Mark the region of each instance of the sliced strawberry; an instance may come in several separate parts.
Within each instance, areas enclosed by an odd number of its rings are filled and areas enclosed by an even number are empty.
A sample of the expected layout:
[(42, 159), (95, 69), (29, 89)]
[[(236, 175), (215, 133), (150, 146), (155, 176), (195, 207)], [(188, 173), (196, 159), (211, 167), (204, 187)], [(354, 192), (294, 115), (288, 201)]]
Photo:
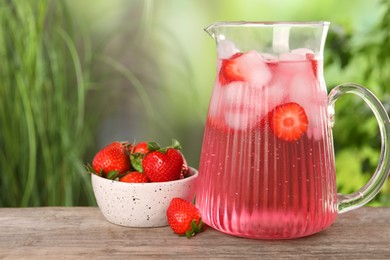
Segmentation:
[(146, 183), (150, 181), (144, 173), (133, 171), (135, 172), (130, 172), (125, 175), (124, 176), (119, 178), (119, 181), (123, 182), (134, 183)]
[(314, 76), (317, 77), (318, 63), (318, 62), (315, 58), (314, 54), (310, 53), (307, 53), (305, 57), (307, 57), (305, 58), (311, 62), (311, 64)]
[(313, 53), (307, 52), (309, 53), (305, 53), (305, 58), (308, 60), (314, 60), (315, 56), (314, 53)]
[(288, 103), (285, 103), (274, 108), (271, 112), (269, 121), (270, 127), (273, 133), (279, 138), (286, 141), (295, 141), (301, 138), (302, 135), (307, 131), (308, 125), (308, 119), (306, 114), (303, 108), (299, 104), (292, 102)]
[(226, 59), (222, 60), (222, 63), (221, 68), (219, 74), (219, 80), (221, 84), (221, 85), (225, 85), (231, 82), (236, 81), (244, 81), (244, 77), (241, 74), (240, 69), (236, 62), (236, 58), (240, 57), (244, 53), (236, 53), (228, 59)]

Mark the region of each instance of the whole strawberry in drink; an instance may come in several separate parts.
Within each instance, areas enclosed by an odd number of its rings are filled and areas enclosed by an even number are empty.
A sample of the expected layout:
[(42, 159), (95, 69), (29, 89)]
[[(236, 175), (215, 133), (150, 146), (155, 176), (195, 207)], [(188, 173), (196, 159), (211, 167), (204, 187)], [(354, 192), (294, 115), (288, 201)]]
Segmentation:
[(104, 177), (106, 177), (113, 174), (117, 175), (125, 173), (131, 169), (130, 161), (127, 150), (128, 143), (117, 142), (113, 142), (102, 149), (96, 154), (92, 162), (92, 167), (95, 173)]
[(142, 161), (142, 167), (144, 172), (151, 182), (161, 182), (177, 180), (183, 177), (182, 173), (184, 162), (183, 156), (179, 150), (181, 149), (180, 143), (176, 140), (174, 140), (171, 146), (163, 148), (154, 147), (155, 150), (148, 152), (145, 156)]
[(177, 234), (182, 235), (186, 235), (187, 239), (193, 236), (202, 231), (202, 222), (200, 213), (198, 209), (191, 203), (183, 199), (179, 198), (173, 198), (168, 208), (166, 213), (168, 222), (173, 231)]

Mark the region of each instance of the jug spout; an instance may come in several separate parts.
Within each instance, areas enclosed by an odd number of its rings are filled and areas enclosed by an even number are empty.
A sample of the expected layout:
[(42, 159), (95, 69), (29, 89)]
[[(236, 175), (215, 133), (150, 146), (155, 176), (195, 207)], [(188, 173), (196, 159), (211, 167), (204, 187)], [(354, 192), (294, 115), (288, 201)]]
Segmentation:
[(216, 39), (216, 28), (218, 23), (213, 23), (215, 24), (212, 24), (204, 28), (204, 31), (210, 35), (215, 41)]
[(245, 23), (247, 22), (216, 22), (204, 28), (205, 33), (206, 32), (218, 43), (219, 41), (227, 39), (228, 35), (230, 32), (228, 31), (233, 31), (240, 30), (241, 25), (247, 24)]

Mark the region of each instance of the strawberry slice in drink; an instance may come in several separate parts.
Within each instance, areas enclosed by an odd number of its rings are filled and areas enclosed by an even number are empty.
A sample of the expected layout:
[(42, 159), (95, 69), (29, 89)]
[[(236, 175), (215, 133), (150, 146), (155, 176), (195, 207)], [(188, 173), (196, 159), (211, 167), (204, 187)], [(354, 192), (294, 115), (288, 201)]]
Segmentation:
[(269, 68), (264, 59), (260, 54), (255, 51), (248, 51), (250, 52), (242, 53), (238, 52), (228, 59), (222, 59), (221, 66), (219, 74), (219, 80), (222, 86), (224, 86), (232, 82), (239, 81), (248, 83), (254, 87), (261, 88), (269, 82), (272, 76)]
[[(267, 98), (264, 94), (268, 84), (271, 80), (272, 74), (270, 68), (261, 55), (255, 51), (250, 51), (245, 53), (236, 53), (228, 59), (221, 60), (218, 87), (221, 87), (221, 101), (218, 105), (219, 110), (224, 119), (224, 123), (229, 129), (238, 130), (243, 130), (254, 127), (267, 110), (266, 106), (274, 101), (267, 102)], [(214, 106), (209, 112), (218, 111)], [(282, 101), (277, 98), (277, 102)]]
[(231, 82), (238, 81), (244, 81), (244, 77), (241, 73), (239, 66), (237, 65), (236, 58), (240, 57), (243, 53), (238, 52), (228, 59), (223, 59), (222, 62), (221, 68), (219, 74), (219, 80), (223, 86)]
[(288, 102), (290, 103), (285, 103), (276, 107), (271, 111), (269, 121), (270, 127), (273, 133), (280, 139), (286, 141), (295, 141), (301, 138), (303, 134), (307, 131), (308, 127), (308, 119), (306, 115), (305, 111), (299, 104), (292, 102)]

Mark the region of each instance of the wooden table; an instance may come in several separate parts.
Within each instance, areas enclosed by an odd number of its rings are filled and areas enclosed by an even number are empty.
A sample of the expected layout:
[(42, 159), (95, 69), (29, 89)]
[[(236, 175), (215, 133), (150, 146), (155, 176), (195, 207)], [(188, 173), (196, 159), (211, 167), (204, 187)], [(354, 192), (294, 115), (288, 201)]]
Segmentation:
[(43, 207), (41, 208), (0, 208), (0, 259), (58, 259), (66, 258), (77, 259), (81, 258), (90, 259), (130, 259), (173, 258), (188, 259), (197, 258), (206, 259), (225, 258), (240, 259), (244, 258), (265, 259), (293, 258), (302, 259), (390, 259), (390, 208), (371, 208), (365, 207), (339, 216), (338, 220), (326, 230), (318, 234), (301, 239), (272, 241), (247, 239), (235, 237), (223, 234), (210, 228), (190, 239), (173, 234), (169, 227), (155, 228), (131, 228), (118, 226), (107, 222), (101, 214), (98, 208), (92, 207)]

